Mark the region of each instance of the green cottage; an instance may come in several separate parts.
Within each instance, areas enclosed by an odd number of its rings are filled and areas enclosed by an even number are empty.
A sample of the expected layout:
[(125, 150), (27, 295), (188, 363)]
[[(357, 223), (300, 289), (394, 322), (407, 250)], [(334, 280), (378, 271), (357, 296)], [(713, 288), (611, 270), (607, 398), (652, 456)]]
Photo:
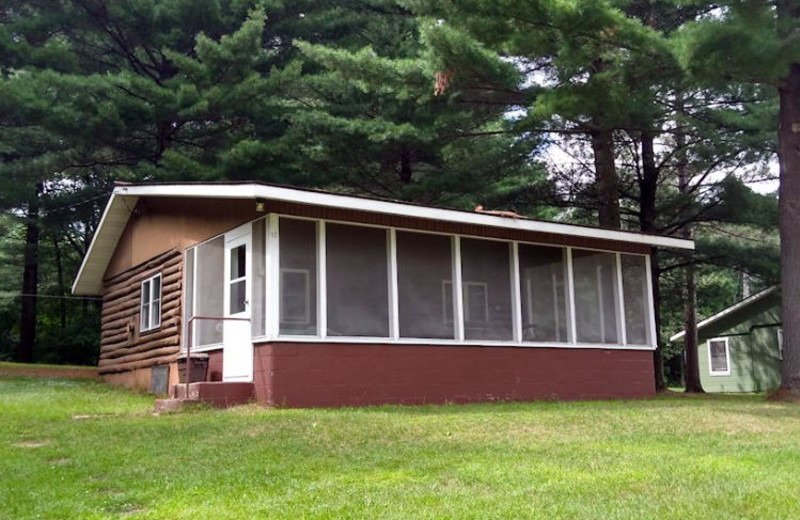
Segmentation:
[[(780, 291), (779, 287), (774, 286), (753, 295), (729, 307), (698, 323), (698, 351), (700, 378), (704, 390), (708, 392), (758, 392), (777, 388), (780, 384), (782, 356), (782, 329)], [(670, 338), (671, 342), (684, 341), (686, 331), (681, 331)]]

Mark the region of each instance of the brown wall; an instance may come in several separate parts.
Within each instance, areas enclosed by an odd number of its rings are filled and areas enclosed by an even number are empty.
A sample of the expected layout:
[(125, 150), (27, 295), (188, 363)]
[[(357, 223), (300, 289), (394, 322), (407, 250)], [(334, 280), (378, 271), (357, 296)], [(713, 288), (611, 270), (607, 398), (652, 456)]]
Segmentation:
[(496, 400), (591, 399), (639, 398), (653, 396), (655, 391), (651, 351), (552, 348), (387, 345), (265, 343), (256, 346), (254, 379), (258, 401), (269, 406), (310, 407), (402, 404), (483, 402)]
[(265, 213), (255, 212), (255, 202), (251, 200), (164, 198), (148, 198), (139, 201), (106, 271), (106, 278), (112, 277), (164, 251), (174, 248), (181, 250), (272, 212), (290, 215), (435, 232), (478, 236), (501, 239), (611, 250), (615, 251), (646, 254), (650, 252), (649, 246), (591, 238), (569, 237), (547, 233), (529, 232), (415, 218), (391, 216), (344, 209), (327, 208), (293, 203), (267, 202)]
[(122, 236), (104, 276), (110, 278), (164, 251), (174, 248), (181, 251), (188, 247), (264, 215), (255, 212), (255, 201), (215, 199), (159, 198), (140, 199)]
[[(181, 331), (181, 308), (183, 265), (181, 252), (173, 249), (154, 257), (104, 281), (99, 372), (103, 375), (149, 368), (155, 365), (173, 363), (179, 354)], [(161, 272), (161, 324), (158, 329), (142, 333), (140, 327), (141, 281)], [(149, 374), (144, 387), (149, 383)]]

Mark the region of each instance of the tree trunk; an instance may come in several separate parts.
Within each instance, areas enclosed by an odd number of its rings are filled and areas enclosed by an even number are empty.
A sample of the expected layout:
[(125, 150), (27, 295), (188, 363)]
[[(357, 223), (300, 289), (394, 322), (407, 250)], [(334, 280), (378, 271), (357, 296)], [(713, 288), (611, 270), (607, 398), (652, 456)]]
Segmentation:
[(598, 199), (598, 215), (599, 225), (604, 228), (620, 229), (619, 197), (616, 168), (615, 164), (613, 134), (612, 130), (590, 130), (591, 143), (594, 155), (594, 160)]
[[(685, 375), (685, 392), (690, 393), (704, 393), (700, 378), (698, 349), (697, 340), (696, 291), (694, 259), (690, 257), (683, 275), (685, 283), (683, 288), (684, 310), (684, 328), (685, 332), (684, 343), (686, 364)], [(677, 133), (675, 137), (679, 194), (684, 194), (688, 197), (690, 178), (689, 165), (686, 150), (686, 140), (683, 134)], [(690, 240), (694, 240), (694, 229), (691, 223), (687, 223), (681, 231), (681, 237)], [(676, 105), (679, 114), (683, 112), (683, 99), (680, 93), (676, 97)], [(683, 202), (688, 207), (687, 212), (692, 211), (689, 198)]]
[(60, 323), (62, 331), (66, 328), (67, 316), (66, 299), (64, 298), (65, 294), (64, 271), (60, 245), (57, 236), (52, 232), (52, 240), (54, 248), (55, 258), (57, 270), (57, 280), (59, 300), (60, 318)]
[(40, 230), (39, 225), (39, 196), (42, 190), (41, 183), (36, 186), (36, 191), (29, 202), (26, 215), (26, 242), (24, 252), (24, 264), (21, 305), (20, 328), (20, 342), (18, 346), (17, 357), (18, 362), (29, 363), (33, 361), (33, 351), (36, 333), (39, 245)]
[[(640, 137), (642, 164), (642, 174), (639, 180), (640, 188), (639, 212), (640, 230), (645, 233), (656, 233), (656, 195), (658, 176), (658, 169), (656, 165), (654, 147), (654, 137), (652, 133), (643, 130)], [(656, 325), (656, 335), (654, 339), (656, 346), (654, 353), (654, 374), (656, 391), (661, 392), (666, 390), (666, 384), (664, 378), (664, 365), (660, 332), (661, 323), (660, 310), (660, 290), (659, 286), (660, 268), (657, 253), (654, 249), (651, 255), (652, 283), (653, 291), (654, 309), (653, 309)]]
[(660, 336), (661, 324), (661, 318), (660, 314), (661, 306), (660, 287), (659, 283), (660, 275), (660, 264), (655, 247), (651, 253), (651, 281), (653, 293), (654, 312), (656, 335), (654, 339), (656, 343), (656, 349), (653, 354), (654, 358), (654, 371), (655, 387), (657, 392), (664, 392), (667, 388), (664, 376), (664, 361), (662, 353), (662, 348)]
[[(686, 393), (704, 393), (699, 373), (698, 342), (697, 333), (696, 294), (695, 271), (693, 262), (689, 262), (685, 270), (684, 303), (684, 321), (685, 333), (684, 342), (686, 354), (686, 368), (685, 389)], [(693, 239), (693, 230), (687, 226), (682, 233), (683, 238)]]
[(797, 229), (800, 225), (800, 63), (791, 64), (789, 75), (779, 90), (780, 98), (778, 137), (778, 150), (780, 162), (779, 209), (781, 252), (781, 288), (783, 327), (783, 353), (781, 390), (800, 397), (800, 314), (800, 234)]

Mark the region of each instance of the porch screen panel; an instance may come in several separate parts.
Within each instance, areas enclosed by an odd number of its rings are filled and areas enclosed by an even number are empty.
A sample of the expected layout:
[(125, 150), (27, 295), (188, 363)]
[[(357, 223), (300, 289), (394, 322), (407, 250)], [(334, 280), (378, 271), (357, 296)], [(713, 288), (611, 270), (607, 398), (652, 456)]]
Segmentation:
[(462, 294), (464, 317), (464, 331), (466, 339), (509, 340), (513, 339), (509, 243), (465, 238), (461, 240)]
[(651, 342), (649, 331), (650, 315), (651, 310), (647, 290), (649, 281), (647, 275), (645, 256), (628, 255), (622, 254), (621, 261), (625, 316), (626, 338), (628, 344), (646, 345)]
[[(195, 249), (193, 248), (186, 251), (185, 258), (184, 286), (185, 288), (185, 303), (183, 311), (184, 315), (182, 326), (182, 332), (183, 336), (181, 348), (185, 350), (188, 339), (188, 327), (191, 319), (194, 315), (195, 310), (193, 305), (194, 299), (194, 295)], [(197, 342), (193, 339), (195, 343)]]
[(327, 336), (350, 336), (389, 337), (389, 313), (387, 235), (386, 230), (366, 227), (337, 224), (328, 224), (326, 228), (327, 272)]
[(252, 223), (252, 280), (251, 325), (252, 329), (251, 333), (254, 337), (266, 335), (265, 322), (265, 302), (266, 296), (265, 292), (266, 278), (265, 240), (266, 236), (266, 219), (261, 219)]
[(522, 336), (524, 341), (568, 342), (569, 323), (566, 287), (566, 271), (565, 250), (562, 248), (519, 244), (519, 278), (521, 286)]
[[(220, 236), (197, 247), (196, 267), (197, 271), (196, 301), (197, 305), (196, 315), (200, 316), (219, 317), (224, 315), (224, 291), (226, 290), (224, 275), (224, 260), (225, 248), (224, 237)], [(196, 346), (202, 346), (222, 343), (223, 322), (216, 320), (200, 320), (195, 322)]]
[(614, 344), (619, 342), (617, 307), (616, 254), (574, 249), (572, 255), (573, 260), (575, 311), (576, 317), (577, 341), (585, 343), (607, 343)]
[(455, 339), (455, 332), (453, 319), (452, 274), (452, 238), (447, 236), (398, 231), (396, 235), (398, 283), (399, 329), (401, 337), (416, 338)]
[(312, 221), (282, 218), (279, 221), (280, 247), (280, 271), (279, 294), (280, 315), (279, 332), (283, 335), (317, 335), (317, 223)]

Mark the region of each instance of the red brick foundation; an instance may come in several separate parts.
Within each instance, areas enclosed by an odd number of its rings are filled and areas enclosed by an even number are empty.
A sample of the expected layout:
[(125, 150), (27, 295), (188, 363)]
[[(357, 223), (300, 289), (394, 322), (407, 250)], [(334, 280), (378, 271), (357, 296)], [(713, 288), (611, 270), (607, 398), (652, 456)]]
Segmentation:
[(553, 348), (333, 344), (266, 343), (255, 345), (254, 381), (257, 401), (268, 406), (309, 407), (360, 406), (364, 405), (481, 402), (499, 400), (524, 401), (533, 400), (624, 399), (650, 397), (655, 394), (652, 351)]

